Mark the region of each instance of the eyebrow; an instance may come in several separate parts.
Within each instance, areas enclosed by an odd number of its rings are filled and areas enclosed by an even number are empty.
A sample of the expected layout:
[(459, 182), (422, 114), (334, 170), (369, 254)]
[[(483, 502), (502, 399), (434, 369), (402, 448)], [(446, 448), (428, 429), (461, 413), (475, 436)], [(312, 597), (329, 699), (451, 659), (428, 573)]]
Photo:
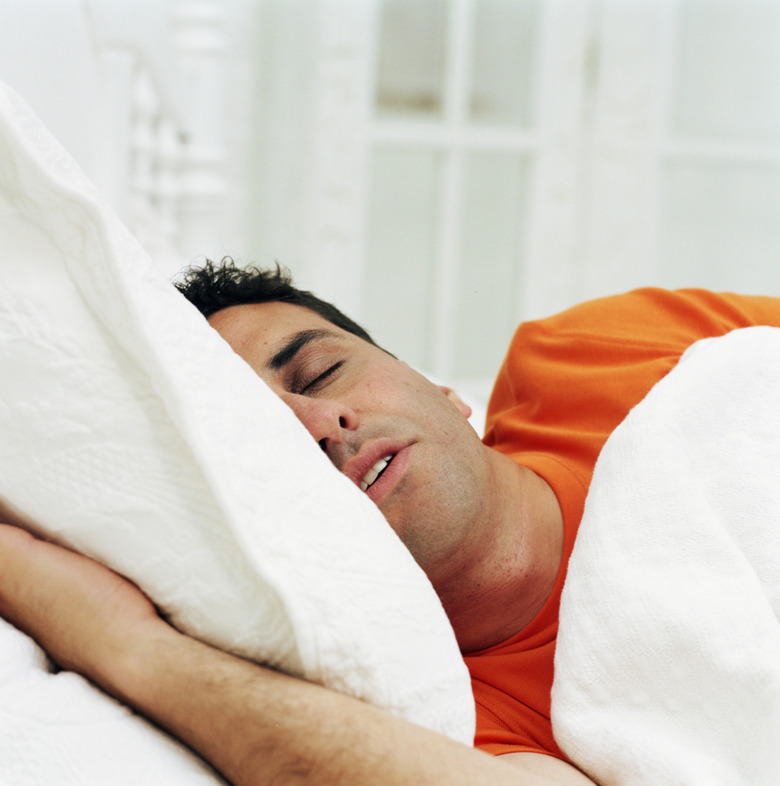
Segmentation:
[(281, 369), (291, 362), (300, 350), (312, 343), (328, 339), (339, 338), (338, 334), (328, 330), (322, 329), (306, 329), (298, 332), (288, 339), (282, 348), (272, 356), (268, 363), (268, 367), (273, 370), (277, 370)]

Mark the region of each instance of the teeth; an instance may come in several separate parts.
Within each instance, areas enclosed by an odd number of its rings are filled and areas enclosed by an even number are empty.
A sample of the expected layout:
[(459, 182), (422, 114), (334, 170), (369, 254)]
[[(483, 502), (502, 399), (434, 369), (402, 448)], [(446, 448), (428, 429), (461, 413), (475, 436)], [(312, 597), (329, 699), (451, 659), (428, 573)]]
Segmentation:
[(390, 462), (393, 457), (392, 454), (377, 461), (368, 471), (360, 483), (361, 490), (365, 492), (375, 481), (377, 478)]

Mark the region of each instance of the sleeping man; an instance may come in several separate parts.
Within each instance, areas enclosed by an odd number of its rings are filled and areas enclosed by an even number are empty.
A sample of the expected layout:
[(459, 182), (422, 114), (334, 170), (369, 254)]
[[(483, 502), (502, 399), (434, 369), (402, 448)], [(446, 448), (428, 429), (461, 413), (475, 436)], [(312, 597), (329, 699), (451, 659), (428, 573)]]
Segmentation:
[(373, 343), (364, 331), (330, 305), (292, 287), (283, 274), (208, 265), (190, 272), (179, 287), (231, 346), (290, 407), (334, 465), (376, 504), (429, 578), (442, 601), (471, 674), (477, 713), (475, 751), (354, 699), (225, 654), (173, 630), (136, 587), (100, 565), (10, 526), (0, 526), (0, 614), (37, 639), (59, 665), (82, 673), (200, 753), (232, 783), (395, 784), (585, 784), (591, 781), (567, 761), (553, 739), (549, 709), (560, 595), (596, 459), (608, 436), (695, 340), (754, 325), (780, 326), (780, 299), (647, 289), (584, 304), (552, 318), (519, 326), (490, 397), (485, 441), (480, 441), (466, 420), (468, 409), (452, 391), (435, 386)]

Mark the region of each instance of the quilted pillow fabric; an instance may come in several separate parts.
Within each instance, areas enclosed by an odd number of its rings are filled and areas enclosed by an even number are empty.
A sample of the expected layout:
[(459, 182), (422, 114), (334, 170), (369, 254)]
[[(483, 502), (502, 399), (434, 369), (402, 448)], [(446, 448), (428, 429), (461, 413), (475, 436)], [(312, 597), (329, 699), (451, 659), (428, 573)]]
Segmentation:
[(40, 524), (41, 533), (100, 560), (139, 584), (178, 627), (217, 646), (355, 695), (469, 744), (474, 730), (469, 679), (444, 612), (428, 581), (370, 501), (333, 468), (289, 410), (171, 286), (64, 151), (14, 93), (0, 88), (0, 237), (0, 495)]

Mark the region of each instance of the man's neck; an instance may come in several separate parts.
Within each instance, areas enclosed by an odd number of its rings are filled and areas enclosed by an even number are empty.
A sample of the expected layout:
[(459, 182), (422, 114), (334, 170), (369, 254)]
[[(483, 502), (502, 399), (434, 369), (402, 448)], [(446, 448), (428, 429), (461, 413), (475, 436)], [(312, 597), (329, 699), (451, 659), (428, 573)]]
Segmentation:
[(487, 648), (507, 639), (529, 624), (543, 606), (555, 586), (563, 551), (563, 519), (558, 502), (550, 486), (536, 474), (501, 454), (488, 448), (494, 468), (495, 489), (491, 495), (490, 513), (485, 518), (485, 525), (479, 532), (480, 541), (473, 550), (473, 559), (459, 566), (458, 574), (437, 588), (454, 629), (461, 651), (467, 653)]

